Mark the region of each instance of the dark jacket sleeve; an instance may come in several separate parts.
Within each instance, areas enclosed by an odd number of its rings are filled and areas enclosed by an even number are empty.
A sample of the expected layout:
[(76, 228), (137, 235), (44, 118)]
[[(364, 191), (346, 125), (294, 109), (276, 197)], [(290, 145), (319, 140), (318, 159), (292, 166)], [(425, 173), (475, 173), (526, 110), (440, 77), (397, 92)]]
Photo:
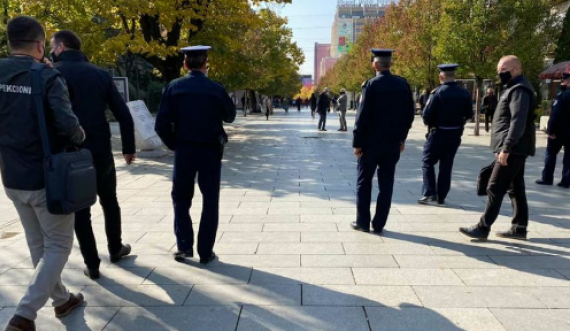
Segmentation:
[(57, 135), (66, 139), (73, 145), (78, 146), (82, 144), (85, 139), (85, 133), (81, 128), (78, 120), (73, 111), (66, 82), (62, 77), (58, 76), (46, 81), (46, 95), (48, 106), (48, 110), (52, 116), (53, 122)]
[(406, 116), (404, 124), (405, 125), (402, 129), (402, 134), (399, 140), (403, 143), (405, 143), (407, 139), (409, 132), (410, 129), (412, 128), (415, 117), (415, 103), (413, 98), (413, 94), (409, 85), (408, 86), (408, 103), (406, 111)]
[(361, 148), (365, 145), (367, 130), (367, 125), (370, 125), (371, 116), (373, 111), (373, 98), (369, 97), (370, 89), (370, 85), (367, 83), (363, 88), (362, 95), (362, 99), (359, 106), (356, 117), (353, 134), (353, 148)]
[(502, 147), (504, 151), (510, 152), (515, 145), (517, 144), (524, 133), (526, 126), (529, 113), (531, 111), (530, 107), (531, 99), (529, 92), (522, 88), (517, 88), (511, 92), (509, 106), (511, 117), (508, 135)]
[(471, 96), (468, 92), (467, 94), (466, 103), (463, 116), (465, 121), (465, 122), (470, 119), (474, 117), (473, 105)]
[(174, 115), (172, 111), (169, 106), (170, 89), (167, 87), (163, 94), (159, 111), (156, 118), (155, 127), (155, 131), (161, 139), (166, 146), (171, 150), (175, 150), (177, 143), (174, 124)]
[(562, 131), (566, 125), (565, 120), (570, 114), (570, 92), (565, 92), (567, 93), (562, 93), (557, 96), (555, 101), (552, 107), (552, 109), (548, 123), (547, 131), (548, 135), (560, 135), (564, 134)]
[(222, 95), (223, 109), (222, 114), (222, 118), (225, 123), (232, 123), (235, 121), (236, 115), (236, 109), (235, 105), (224, 89)]
[(135, 154), (136, 150), (134, 124), (130, 111), (116, 87), (111, 78), (109, 76), (109, 83), (108, 98), (107, 102), (113, 115), (120, 125), (122, 144), (122, 154)]
[(437, 96), (437, 92), (431, 94), (424, 109), (422, 116), (424, 124), (429, 126), (433, 125), (433, 121), (435, 120), (437, 108), (440, 107), (440, 102), (438, 97)]

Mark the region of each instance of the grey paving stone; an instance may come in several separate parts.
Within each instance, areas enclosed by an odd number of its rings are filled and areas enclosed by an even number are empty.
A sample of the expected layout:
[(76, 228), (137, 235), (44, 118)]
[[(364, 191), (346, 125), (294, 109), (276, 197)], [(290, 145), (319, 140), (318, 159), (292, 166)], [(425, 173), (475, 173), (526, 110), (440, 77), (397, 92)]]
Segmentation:
[(252, 267), (258, 268), (261, 267), (300, 267), (300, 255), (272, 255), (274, 256), (266, 255), (218, 255), (218, 259), (209, 264), (210, 267), (235, 266)]
[(499, 265), (510, 268), (519, 269), (570, 269), (570, 257), (556, 256), (495, 256), (491, 258)]
[(515, 255), (528, 255), (528, 252), (516, 245), (508, 245), (487, 243), (483, 244), (475, 242), (464, 242), (456, 243), (450, 242), (446, 243), (442, 242), (432, 243), (431, 248), (439, 255), (454, 255), (477, 256), (492, 256)]
[(537, 299), (532, 293), (532, 288), (518, 287), (487, 287), (465, 286), (414, 286), (413, 288), (425, 307), (432, 308), (499, 308), (503, 307), (512, 308), (546, 308), (546, 305)]
[(451, 285), (463, 285), (461, 279), (451, 270), (429, 269), (386, 269), (364, 268), (353, 268), (354, 277), (356, 281), (356, 284), (363, 285), (428, 285), (432, 286)]
[[(54, 317), (53, 308), (47, 307), (42, 309), (38, 312), (38, 316), (36, 323), (38, 330), (61, 331), (102, 331), (110, 320), (117, 312), (120, 308), (107, 307), (109, 308), (97, 307), (80, 307), (70, 315), (60, 320)], [(9, 308), (0, 310), (0, 326), (6, 325), (15, 312), (15, 308)]]
[(426, 256), (404, 255), (395, 255), (394, 257), (398, 264), (401, 268), (426, 269), (484, 269), (501, 268), (488, 257), (482, 256)]
[(299, 223), (301, 218), (297, 215), (268, 215), (246, 216), (234, 215), (231, 220), (231, 223)]
[[(77, 286), (103, 284), (109, 285), (116, 284), (125, 284), (134, 285), (141, 284), (153, 269), (145, 268), (138, 268), (120, 269), (107, 269), (101, 274), (101, 278), (95, 282), (84, 275), (82, 269), (64, 269), (62, 276), (62, 280), (65, 285), (72, 286)], [(34, 272), (34, 269), (11, 269), (0, 276), (0, 285), (28, 285)]]
[(322, 285), (318, 286), (310, 285), (303, 285), (303, 306), (355, 306), (359, 307), (366, 306), (383, 306), (394, 307), (421, 306), (422, 304), (410, 286), (383, 286), (361, 285)]
[(303, 255), (301, 258), (301, 265), (304, 267), (360, 267), (364, 268), (368, 267), (377, 268), (398, 268), (398, 265), (392, 256), (388, 255)]
[(260, 243), (256, 254), (261, 255), (296, 255), (305, 254), (316, 255), (345, 254), (341, 243), (324, 243), (320, 244), (306, 243), (280, 243), (276, 244), (268, 243)]
[(229, 233), (224, 233), (219, 243), (235, 243), (276, 242), (300, 242), (300, 232), (271, 232), (249, 233), (243, 233), (227, 232)]
[(430, 246), (423, 244), (395, 244), (373, 243), (343, 243), (343, 246), (347, 254), (356, 255), (435, 255), (435, 253)]
[(181, 330), (188, 331), (235, 331), (239, 314), (239, 309), (235, 308), (219, 307), (157, 307), (147, 308), (131, 307), (121, 308), (104, 330), (106, 331), (177, 331)]
[(340, 307), (254, 307), (248, 306), (243, 308), (237, 331), (342, 331), (348, 330), (355, 331), (365, 331), (369, 330), (367, 321), (362, 308)]
[(305, 233), (301, 233), (301, 242), (340, 242), (342, 243), (347, 242), (367, 242), (382, 243), (383, 239), (379, 236), (371, 234), (359, 232), (307, 232)]
[(350, 285), (354, 284), (354, 279), (351, 270), (348, 268), (260, 268), (254, 270), (250, 282), (251, 284), (262, 285), (279, 285), (302, 284), (329, 285)]
[(354, 221), (354, 215), (300, 215), (300, 223), (349, 223)]
[(268, 215), (332, 215), (333, 213), (331, 208), (269, 208)]
[(301, 289), (300, 285), (265, 285), (261, 286), (255, 285), (195, 285), (184, 305), (187, 306), (241, 306), (245, 305), (264, 306), (301, 306)]
[(337, 224), (327, 223), (305, 223), (285, 224), (281, 224), (274, 223), (270, 224), (264, 224), (263, 229), (264, 232), (338, 232)]
[(190, 291), (192, 286), (170, 285), (106, 285), (102, 286), (85, 286), (81, 292), (85, 295), (88, 307), (135, 307), (139, 306), (146, 307), (182, 306)]
[(554, 270), (542, 269), (523, 269), (519, 270), (503, 269), (456, 269), (455, 272), (467, 286), (555, 286), (561, 286), (565, 287), (570, 286), (570, 279), (565, 278), (558, 272)]
[(566, 309), (553, 310), (537, 309), (491, 309), (492, 312), (508, 331), (566, 331), (570, 329), (570, 310)]
[(188, 264), (186, 268), (155, 268), (144, 282), (145, 285), (149, 284), (164, 285), (213, 285), (236, 284), (243, 284), (247, 283), (251, 275), (252, 269), (244, 267), (229, 267), (207, 268), (202, 268), (195, 265)]
[[(528, 291), (547, 306), (548, 308), (553, 309), (570, 309), (570, 287), (533, 287), (528, 289)], [(512, 306), (507, 308), (513, 308)]]

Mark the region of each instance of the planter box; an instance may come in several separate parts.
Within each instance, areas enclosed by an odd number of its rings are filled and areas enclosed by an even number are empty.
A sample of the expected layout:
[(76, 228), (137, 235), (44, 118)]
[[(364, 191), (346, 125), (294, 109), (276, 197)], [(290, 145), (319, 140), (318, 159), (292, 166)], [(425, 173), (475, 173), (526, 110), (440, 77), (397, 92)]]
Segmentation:
[(546, 132), (549, 119), (549, 116), (541, 116), (540, 119), (539, 130)]

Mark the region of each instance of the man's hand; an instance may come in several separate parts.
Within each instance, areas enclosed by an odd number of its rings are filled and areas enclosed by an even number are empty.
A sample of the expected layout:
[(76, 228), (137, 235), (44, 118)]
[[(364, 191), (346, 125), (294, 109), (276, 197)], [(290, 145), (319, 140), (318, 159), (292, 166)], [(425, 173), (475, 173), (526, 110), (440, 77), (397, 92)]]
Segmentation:
[(405, 150), (405, 143), (401, 142), (400, 145), (400, 153), (403, 153)]
[(498, 155), (498, 162), (503, 166), (508, 166), (508, 162), (509, 153), (504, 151), (503, 151), (499, 154)]
[(363, 154), (362, 148), (354, 148), (354, 154), (358, 159), (362, 158)]
[(136, 154), (124, 154), (123, 156), (127, 165), (129, 165), (136, 161)]
[(552, 135), (548, 135), (548, 139), (549, 138), (553, 140), (557, 139), (556, 138), (556, 135), (554, 134), (550, 134)]
[(46, 57), (44, 57), (43, 62), (47, 67), (52, 68), (53, 68), (53, 64), (50, 59), (49, 59)]

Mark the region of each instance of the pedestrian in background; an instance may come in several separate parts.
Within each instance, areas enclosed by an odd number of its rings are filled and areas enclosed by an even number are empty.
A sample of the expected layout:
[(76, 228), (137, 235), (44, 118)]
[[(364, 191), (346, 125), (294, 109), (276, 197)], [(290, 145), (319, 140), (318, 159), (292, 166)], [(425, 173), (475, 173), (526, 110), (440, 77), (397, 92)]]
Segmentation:
[(311, 115), (313, 119), (315, 118), (315, 114), (317, 107), (317, 98), (316, 93), (317, 93), (316, 91), (311, 94), (310, 101)]
[(485, 117), (485, 131), (489, 133), (489, 125), (493, 118), (494, 113), (497, 106), (498, 101), (493, 89), (492, 88), (488, 88), (485, 96), (483, 99), (483, 110)]
[[(85, 134), (73, 112), (66, 83), (58, 71), (47, 67), (41, 71), (42, 91), (33, 90), (31, 68), (44, 61), (46, 36), (43, 27), (34, 18), (19, 15), (7, 23), (7, 33), (10, 57), (0, 60), (0, 85), (11, 88), (0, 89), (0, 166), (3, 184), (8, 197), (13, 203), (23, 227), (34, 268), (29, 285), (7, 326), (5, 331), (36, 331), (35, 322), (39, 310), (44, 307), (48, 299), (52, 299), (56, 317), (60, 318), (68, 315), (83, 303), (84, 299), (81, 293), (71, 294), (61, 281), (61, 274), (72, 250), (73, 244), (74, 215), (53, 215), (47, 210), (44, 170), (44, 153), (38, 120), (38, 111), (34, 104), (36, 93), (41, 95), (46, 116), (45, 120), (50, 137), (52, 153), (59, 153), (69, 145), (78, 146), (82, 144), (85, 138)], [(16, 269), (26, 279), (28, 274), (21, 269)]]
[(346, 115), (347, 111), (347, 106), (348, 98), (346, 92), (344, 88), (340, 90), (340, 95), (338, 99), (337, 100), (337, 110), (339, 113), (340, 128), (338, 131), (342, 132), (346, 132), (348, 130), (347, 127)]
[(317, 103), (317, 112), (320, 117), (318, 125), (318, 130), (322, 132), (323, 131), (327, 131), (326, 128), (327, 112), (329, 112), (331, 106), (330, 89), (326, 86), (324, 90), (319, 96)]

